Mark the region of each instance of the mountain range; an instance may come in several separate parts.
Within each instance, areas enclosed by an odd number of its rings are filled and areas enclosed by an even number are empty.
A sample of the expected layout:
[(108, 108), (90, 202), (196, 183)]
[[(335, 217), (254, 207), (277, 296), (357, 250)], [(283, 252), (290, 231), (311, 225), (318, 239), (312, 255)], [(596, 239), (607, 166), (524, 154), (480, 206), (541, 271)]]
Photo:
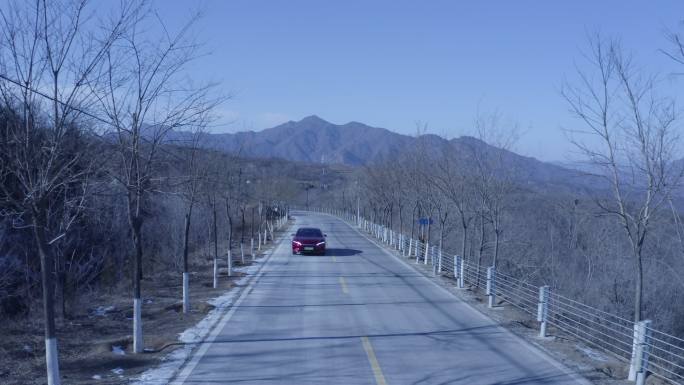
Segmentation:
[[(574, 191), (583, 186), (588, 188), (590, 183), (576, 171), (556, 164), (544, 162), (492, 146), (476, 138), (465, 136), (449, 140), (433, 134), (426, 134), (419, 137), (404, 135), (385, 129), (354, 122), (338, 125), (313, 115), (298, 121), (290, 121), (277, 126), (259, 131), (207, 134), (204, 141), (206, 147), (250, 158), (277, 158), (300, 162), (334, 164), (343, 164), (349, 166), (361, 166), (386, 161), (419, 145), (429, 153), (445, 148), (463, 155), (464, 164), (468, 164), (465, 154), (475, 148), (483, 154), (503, 156), (506, 164), (514, 174), (516, 180), (524, 185), (532, 185), (536, 187), (565, 186)], [(190, 133), (182, 131), (173, 131), (167, 140), (180, 141), (189, 139)]]

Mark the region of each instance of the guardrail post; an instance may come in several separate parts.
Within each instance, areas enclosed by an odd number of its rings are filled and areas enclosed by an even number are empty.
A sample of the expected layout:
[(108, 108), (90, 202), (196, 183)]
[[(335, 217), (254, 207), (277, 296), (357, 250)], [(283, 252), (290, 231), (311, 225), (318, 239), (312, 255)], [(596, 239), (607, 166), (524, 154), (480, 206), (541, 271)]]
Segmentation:
[(262, 243), (262, 239), (260, 231), (257, 231), (258, 239), (258, 250), (261, 250)]
[(649, 351), (650, 345), (650, 332), (651, 320), (644, 320), (634, 324), (634, 336), (630, 369), (628, 377), (628, 380), (635, 381), (637, 385), (644, 385), (645, 383), (648, 366)]
[(244, 249), (243, 242), (240, 242), (240, 248), (241, 258), (241, 262), (244, 266), (245, 262)]
[(408, 248), (407, 252), (408, 250), (407, 256), (410, 257), (411, 255), (411, 251), (413, 244), (413, 240), (411, 237), (409, 240)]
[(464, 288), (464, 268), (463, 257), (459, 255), (456, 255), (455, 258), (454, 274), (457, 275), (457, 284), (459, 288)]
[(418, 240), (416, 240), (415, 251), (415, 255), (416, 261), (415, 259), (416, 264), (419, 263), (421, 254), (420, 252), (419, 245), (420, 244)]
[(495, 283), (496, 271), (494, 265), (487, 268), (486, 294), (488, 297), (488, 307), (493, 309), (495, 300)]
[(549, 290), (549, 286), (539, 286), (539, 298), (537, 316), (537, 321), (540, 322), (540, 330), (539, 337), (546, 337), (546, 333), (548, 312)]

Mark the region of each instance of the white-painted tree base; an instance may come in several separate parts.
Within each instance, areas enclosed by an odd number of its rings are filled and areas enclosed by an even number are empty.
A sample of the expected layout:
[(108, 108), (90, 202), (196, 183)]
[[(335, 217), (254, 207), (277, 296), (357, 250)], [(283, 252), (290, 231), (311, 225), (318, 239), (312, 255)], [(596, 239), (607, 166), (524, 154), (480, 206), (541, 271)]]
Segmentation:
[(213, 262), (213, 287), (215, 290), (218, 286), (218, 259), (215, 258)]
[(185, 272), (183, 272), (182, 277), (182, 293), (183, 299), (182, 297), (183, 307), (183, 313), (188, 313), (190, 310), (189, 287), (189, 273)]
[(228, 250), (227, 261), (227, 276), (230, 277), (232, 276), (232, 253), (230, 249)]
[(142, 302), (140, 298), (134, 298), (133, 324), (133, 349), (134, 353), (142, 353), (144, 344), (143, 343), (142, 325), (141, 308)]
[(46, 355), (46, 361), (47, 373), (48, 385), (60, 385), (59, 364), (58, 360), (58, 356), (57, 343), (56, 338), (45, 339)]

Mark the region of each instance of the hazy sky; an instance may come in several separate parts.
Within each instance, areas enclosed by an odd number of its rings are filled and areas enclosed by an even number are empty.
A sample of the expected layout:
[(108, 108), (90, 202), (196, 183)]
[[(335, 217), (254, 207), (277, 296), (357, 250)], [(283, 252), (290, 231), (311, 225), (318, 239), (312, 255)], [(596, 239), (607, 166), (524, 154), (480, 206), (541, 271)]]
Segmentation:
[[(599, 30), (606, 35), (619, 37), (645, 69), (666, 75), (675, 71), (684, 72), (657, 50), (669, 47), (663, 33), (668, 29), (683, 28), (684, 4), (683, 0), (621, 1), (574, 0), (570, 1), (312, 1), (205, 0), (201, 3), (205, 13), (197, 32), (209, 53), (194, 64), (195, 75), (219, 81), (223, 90), (235, 96), (222, 107), (223, 122), (233, 122), (214, 129), (220, 131), (259, 130), (314, 114), (334, 123), (357, 121), (407, 134), (414, 134), (417, 121), (427, 123), (430, 132), (452, 137), (472, 133), (472, 122), (479, 104), (485, 110), (497, 108), (511, 120), (519, 122), (524, 134), (515, 148), (518, 152), (545, 160), (562, 160), (572, 149), (560, 128), (579, 124), (570, 114), (559, 92), (564, 77), (571, 76), (586, 42), (586, 32)], [(163, 16), (175, 24), (186, 18), (193, 3), (186, 1), (159, 1)], [(664, 86), (673, 94), (684, 85), (684, 80), (670, 76)]]

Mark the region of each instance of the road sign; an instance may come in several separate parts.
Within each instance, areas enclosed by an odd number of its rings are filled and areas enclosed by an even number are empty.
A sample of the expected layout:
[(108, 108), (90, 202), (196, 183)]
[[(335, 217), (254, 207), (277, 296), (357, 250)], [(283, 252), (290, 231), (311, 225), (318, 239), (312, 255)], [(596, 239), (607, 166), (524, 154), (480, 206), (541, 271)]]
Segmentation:
[(425, 225), (432, 224), (434, 223), (432, 219), (430, 218), (420, 218), (417, 222), (421, 225)]

